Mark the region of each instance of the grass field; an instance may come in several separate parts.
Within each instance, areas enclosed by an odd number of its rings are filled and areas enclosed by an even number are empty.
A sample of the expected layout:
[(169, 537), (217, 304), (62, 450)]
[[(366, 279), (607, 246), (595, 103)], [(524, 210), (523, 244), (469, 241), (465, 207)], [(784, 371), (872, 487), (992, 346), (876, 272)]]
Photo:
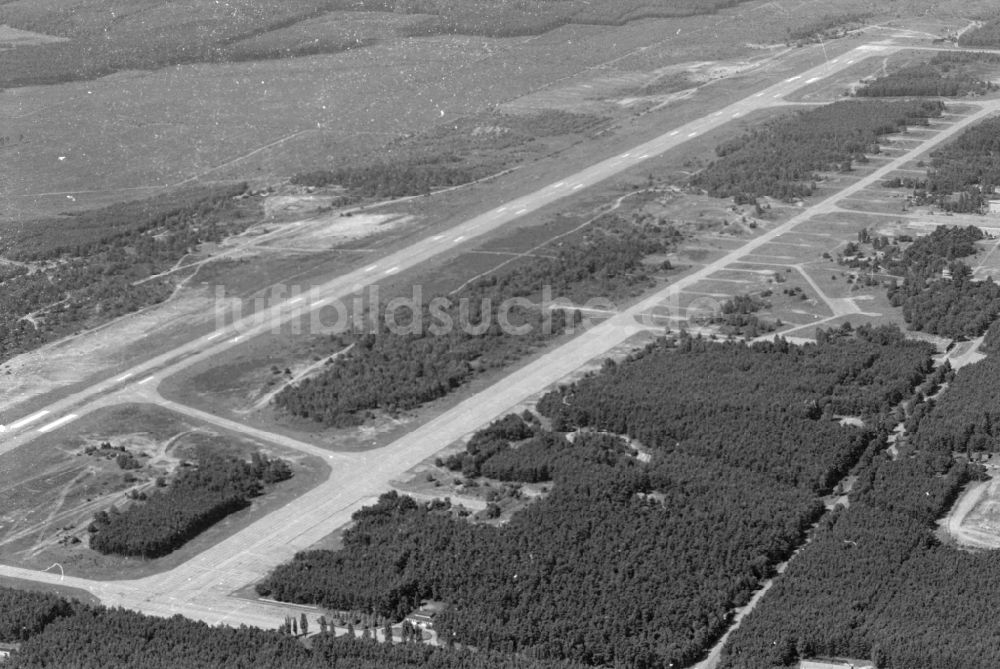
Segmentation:
[[(0, 489), (0, 559), (8, 563), (41, 569), (58, 561), (69, 573), (96, 578), (138, 577), (173, 566), (320, 482), (325, 475), (326, 465), (311, 458), (211, 428), (152, 405), (128, 404), (104, 409), (36, 439), (30, 447), (20, 448), (0, 456), (5, 474), (4, 484)], [(153, 561), (101, 555), (87, 548), (87, 526), (95, 512), (128, 503), (126, 493), (132, 490), (153, 492), (157, 476), (168, 478), (201, 448), (248, 458), (256, 449), (292, 462), (294, 477), (254, 501), (250, 509), (234, 514), (169, 556)], [(123, 470), (113, 458), (120, 452), (114, 449), (87, 454), (84, 449), (105, 443), (124, 448), (141, 463), (138, 469)]]

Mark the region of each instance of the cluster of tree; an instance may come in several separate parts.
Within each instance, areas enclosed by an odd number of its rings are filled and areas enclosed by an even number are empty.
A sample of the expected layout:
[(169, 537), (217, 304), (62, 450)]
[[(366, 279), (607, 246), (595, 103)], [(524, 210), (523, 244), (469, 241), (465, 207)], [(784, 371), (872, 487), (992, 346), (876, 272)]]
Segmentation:
[(964, 32), (959, 39), (959, 45), (969, 47), (1000, 47), (1000, 19), (993, 19)]
[(979, 213), (1000, 184), (1000, 164), (996, 157), (1000, 149), (1000, 119), (991, 117), (967, 129), (955, 139), (932, 153), (926, 179), (913, 193), (914, 200), (919, 204), (932, 203), (947, 211), (966, 213)]
[[(214, 669), (233, 667), (271, 669), (382, 669), (389, 667), (404, 669), (575, 669), (575, 665), (564, 662), (548, 662), (491, 652), (430, 646), (419, 642), (419, 635), (411, 634), (411, 643), (379, 643), (370, 638), (342, 635), (338, 637), (324, 624), (307, 646), (286, 633), (245, 627), (212, 626), (177, 616), (165, 619), (126, 610), (85, 605), (53, 595), (0, 588), (0, 640), (22, 642), (3, 666), (18, 669), (64, 666), (118, 669), (172, 669), (176, 667)], [(294, 625), (305, 634), (309, 628), (304, 624)]]
[(869, 658), (880, 668), (928, 669), (942, 667), (977, 669), (1000, 666), (1000, 633), (988, 622), (995, 619), (1000, 598), (1000, 556), (995, 551), (969, 552), (938, 542), (934, 523), (952, 504), (966, 481), (983, 478), (982, 471), (962, 457), (952, 457), (952, 450), (996, 448), (991, 421), (996, 414), (996, 361), (991, 357), (961, 370), (917, 426), (910, 448), (894, 459), (880, 450), (862, 465), (849, 507), (826, 517), (812, 542), (792, 561), (787, 570), (732, 636), (725, 649), (722, 668), (766, 669), (794, 665), (799, 658), (827, 655)]
[(813, 20), (804, 25), (794, 28), (788, 27), (787, 32), (787, 40), (789, 44), (795, 43), (801, 46), (806, 43), (819, 42), (843, 36), (850, 30), (863, 26), (872, 15), (870, 12), (861, 13), (857, 12), (843, 13), (823, 16)]
[(751, 339), (763, 334), (775, 331), (780, 323), (759, 318), (756, 313), (771, 306), (769, 302), (761, 296), (745, 294), (735, 296), (723, 303), (720, 312), (711, 319), (712, 323), (720, 326), (720, 333), (727, 335), (736, 335)]
[[(904, 341), (898, 330), (868, 328), (832, 333), (819, 345), (713, 343), (684, 337), (678, 347), (664, 341), (544, 399), (538, 409), (550, 415), (555, 432), (540, 428), (540, 421), (512, 415), (472, 437), (464, 454), (448, 464), (502, 479), (552, 480), (551, 494), (516, 513), (501, 527), (456, 520), (445, 502), (420, 503), (392, 492), (356, 514), (340, 551), (307, 551), (279, 567), (257, 587), (260, 594), (280, 599), (401, 617), (427, 597), (450, 603), (434, 622), (441, 637), (481, 648), (598, 665), (683, 666), (692, 663), (726, 628), (732, 607), (745, 601), (779, 561), (788, 557), (823, 510), (816, 493), (827, 491), (868, 447), (872, 432), (825, 419), (837, 408), (878, 417), (920, 382), (930, 367), (930, 346)], [(650, 458), (639, 458), (620, 434), (639, 440)]]
[(891, 252), (894, 247), (883, 244), (886, 252), (877, 265), (891, 274), (904, 277), (901, 283), (892, 282), (887, 294), (893, 306), (901, 307), (904, 318), (911, 328), (952, 338), (969, 338), (983, 334), (1000, 311), (1000, 288), (990, 279), (981, 282), (971, 281), (971, 269), (959, 260), (974, 254), (977, 250), (976, 243), (985, 237), (978, 227), (939, 226), (929, 235), (918, 238), (901, 253)]
[(820, 171), (850, 171), (854, 162), (867, 162), (867, 154), (879, 153), (879, 137), (900, 131), (911, 125), (926, 125), (929, 118), (940, 116), (945, 105), (938, 101), (844, 101), (787, 116), (762, 124), (740, 137), (722, 144), (715, 150), (719, 158), (691, 178), (691, 184), (716, 197), (733, 197), (740, 201), (753, 201), (760, 196), (770, 196), (790, 201), (813, 194)]
[(854, 95), (861, 97), (943, 96), (950, 97), (963, 96), (972, 94), (981, 95), (997, 89), (997, 85), (991, 82), (982, 80), (963, 70), (950, 68), (947, 60), (936, 66), (933, 61), (905, 66), (878, 77), (855, 90)]
[(34, 271), (25, 271), (26, 264), (12, 268), (6, 264), (0, 279), (0, 361), (63, 336), (162, 301), (172, 293), (176, 280), (170, 276), (150, 278), (168, 269), (203, 242), (217, 240), (244, 227), (240, 207), (232, 197), (244, 191), (244, 185), (213, 188), (199, 194), (184, 193), (185, 203), (176, 196), (114, 206), (65, 219), (28, 222), (2, 237), (5, 256), (35, 265)]
[[(644, 258), (667, 249), (659, 230), (634, 227), (610, 216), (610, 222), (580, 242), (562, 245), (555, 258), (544, 258), (502, 274), (482, 278), (451, 297), (418, 305), (416, 314), (400, 314), (394, 326), (379, 317), (377, 333), (343, 334), (341, 345), (354, 347), (325, 367), (322, 373), (281, 391), (273, 400), (280, 409), (300, 417), (310, 417), (331, 426), (355, 425), (366, 419), (372, 410), (398, 411), (411, 409), (449, 393), (480, 370), (505, 366), (565, 331), (580, 320), (581, 314), (530, 301), (539, 297), (546, 286), (557, 296), (572, 296), (578, 293), (598, 294), (612, 299), (649, 283), (656, 269), (643, 263)], [(514, 305), (511, 298), (523, 298)]]
[(200, 449), (198, 456), (198, 467), (183, 468), (169, 487), (149, 495), (143, 501), (131, 504), (122, 512), (115, 507), (96, 513), (90, 527), (90, 547), (102, 553), (155, 558), (171, 552), (224, 517), (249, 505), (252, 498), (261, 494), (265, 484), (272, 484), (291, 477), (292, 470), (286, 461), (254, 453), (250, 462)]

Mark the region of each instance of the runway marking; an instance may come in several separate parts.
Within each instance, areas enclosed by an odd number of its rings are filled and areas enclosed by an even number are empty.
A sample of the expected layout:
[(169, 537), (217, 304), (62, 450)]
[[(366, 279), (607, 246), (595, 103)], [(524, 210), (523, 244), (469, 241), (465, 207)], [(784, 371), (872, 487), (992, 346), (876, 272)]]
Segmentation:
[(783, 97), (784, 94), (780, 92), (773, 94), (773, 98), (779, 98)]
[(836, 58), (830, 61), (831, 64), (835, 64), (839, 62), (839, 58)]
[(294, 304), (300, 302), (304, 299), (301, 295), (289, 301), (289, 304)]
[(460, 235), (453, 240), (454, 243), (457, 243), (465, 239), (465, 236), (464, 235)]
[(366, 267), (364, 270), (365, 273), (373, 271), (377, 268), (377, 265), (373, 265)]
[(42, 410), (16, 421), (8, 426), (10, 430), (15, 430), (25, 426), (42, 418), (51, 412), (47, 410)]
[(621, 157), (626, 158), (630, 157), (631, 153), (629, 152), (625, 152), (627, 153), (623, 153)]
[(760, 97), (764, 95), (764, 91), (762, 91), (757, 93), (752, 97)]
[(436, 235), (430, 239), (432, 239), (432, 241), (439, 241), (444, 238), (444, 235)]
[(742, 112), (737, 111), (732, 114), (731, 118), (736, 118), (741, 116), (742, 114)]
[(787, 82), (792, 82), (796, 80), (801, 78), (801, 75), (798, 75), (794, 76), (785, 80)]
[(689, 138), (692, 137), (694, 137), (699, 134), (698, 133), (696, 130), (695, 132), (691, 132), (688, 136)]
[(145, 384), (153, 380), (154, 380), (155, 376), (151, 375), (139, 381), (138, 382), (139, 385)]
[(584, 187), (584, 184), (576, 184), (571, 188), (574, 190), (578, 190)]
[(45, 433), (55, 429), (78, 418), (78, 415), (70, 413), (38, 429), (38, 432)]
[(496, 210), (499, 212), (504, 212), (508, 209), (506, 208), (508, 207), (504, 206)]
[(722, 113), (722, 111), (716, 111), (710, 116), (715, 117), (720, 116)]
[(669, 136), (674, 136), (680, 133), (678, 130), (675, 130), (671, 132), (670, 131)]
[(559, 182), (551, 185), (551, 188), (557, 188), (561, 187), (566, 183), (562, 181)]
[(650, 154), (646, 153), (648, 154), (643, 154), (639, 156), (639, 159), (646, 159), (648, 158)]
[(846, 60), (847, 64), (852, 64), (854, 61), (855, 63), (854, 59), (852, 59), (847, 61)]
[(212, 334), (207, 337), (208, 340), (213, 340), (223, 335), (223, 332), (219, 331), (221, 332), (216, 332)]
[(525, 213), (529, 210), (526, 208), (521, 208), (523, 209), (519, 209), (516, 213), (520, 215)]
[(395, 273), (399, 271), (399, 266), (395, 266), (385, 271), (386, 276), (387, 275)]
[(814, 83), (814, 82), (819, 80), (821, 77), (817, 76), (818, 77), (813, 77), (807, 80), (805, 83), (809, 84)]
[(117, 381), (123, 381), (133, 376), (135, 374), (132, 372), (128, 372), (120, 376), (115, 379)]

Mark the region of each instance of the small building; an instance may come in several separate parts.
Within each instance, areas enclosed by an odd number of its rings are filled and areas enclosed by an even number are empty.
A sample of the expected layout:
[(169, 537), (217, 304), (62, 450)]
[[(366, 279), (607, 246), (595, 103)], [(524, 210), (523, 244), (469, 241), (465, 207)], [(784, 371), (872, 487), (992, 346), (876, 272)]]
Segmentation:
[(15, 643), (4, 643), (0, 642), (0, 663), (5, 662), (10, 656), (12, 652), (19, 650), (21, 644)]
[(438, 613), (444, 610), (447, 605), (442, 602), (428, 600), (422, 603), (421, 607), (407, 615), (405, 619), (412, 625), (421, 629), (429, 630), (433, 630), (434, 626), (434, 621)]
[(994, 215), (1000, 215), (1000, 199), (992, 199), (987, 201), (987, 210), (989, 214)]

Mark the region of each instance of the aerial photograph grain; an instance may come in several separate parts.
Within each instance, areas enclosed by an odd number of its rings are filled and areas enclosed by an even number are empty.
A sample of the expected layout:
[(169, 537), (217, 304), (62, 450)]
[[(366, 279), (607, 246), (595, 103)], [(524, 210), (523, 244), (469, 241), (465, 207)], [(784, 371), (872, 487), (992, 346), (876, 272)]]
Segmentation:
[(0, 0), (0, 669), (1000, 669), (1000, 1), (971, 0)]

